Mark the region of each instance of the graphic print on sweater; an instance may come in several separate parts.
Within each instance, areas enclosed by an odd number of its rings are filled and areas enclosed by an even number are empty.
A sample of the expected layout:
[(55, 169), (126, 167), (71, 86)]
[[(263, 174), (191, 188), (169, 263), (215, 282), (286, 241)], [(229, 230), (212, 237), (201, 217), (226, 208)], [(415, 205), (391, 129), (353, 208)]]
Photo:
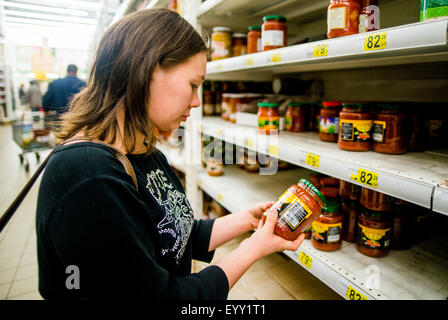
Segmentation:
[(182, 257), (192, 229), (194, 219), (192, 209), (184, 193), (176, 189), (169, 181), (166, 177), (164, 171), (158, 169), (147, 174), (147, 183), (146, 187), (159, 204), (165, 211), (165, 215), (162, 220), (158, 222), (157, 226), (159, 235), (170, 235), (172, 239), (169, 242), (171, 247), (162, 249), (162, 255), (173, 255), (177, 264)]

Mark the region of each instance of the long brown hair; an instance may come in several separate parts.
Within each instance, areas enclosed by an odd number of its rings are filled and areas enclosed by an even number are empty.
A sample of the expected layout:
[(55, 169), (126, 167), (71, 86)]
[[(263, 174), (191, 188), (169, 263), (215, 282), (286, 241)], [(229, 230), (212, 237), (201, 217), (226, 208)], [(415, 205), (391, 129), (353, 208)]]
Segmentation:
[(144, 9), (125, 16), (107, 29), (99, 43), (86, 87), (74, 97), (70, 104), (69, 111), (63, 115), (60, 127), (56, 135), (57, 139), (64, 140), (70, 138), (82, 130), (87, 135), (110, 143), (114, 143), (119, 133), (117, 114), (122, 111), (124, 116), (122, 143), (127, 152), (135, 151), (135, 143), (136, 133), (141, 132), (147, 141), (147, 154), (153, 150), (156, 139), (156, 129), (151, 123), (148, 116), (148, 104), (150, 93), (150, 83), (153, 72), (157, 65), (163, 68), (168, 68), (183, 62), (194, 55), (207, 50), (204, 40), (194, 28), (183, 18), (175, 12), (167, 9)]

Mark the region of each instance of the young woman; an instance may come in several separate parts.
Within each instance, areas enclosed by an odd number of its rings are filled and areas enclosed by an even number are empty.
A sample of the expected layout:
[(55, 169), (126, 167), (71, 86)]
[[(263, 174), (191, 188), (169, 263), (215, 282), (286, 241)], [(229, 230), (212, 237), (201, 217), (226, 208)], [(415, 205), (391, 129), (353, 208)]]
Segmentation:
[[(194, 220), (192, 210), (179, 180), (170, 168), (164, 155), (155, 148), (156, 133), (174, 130), (189, 117), (191, 109), (200, 105), (197, 89), (204, 80), (206, 68), (206, 44), (190, 24), (176, 13), (165, 9), (139, 10), (123, 18), (108, 29), (99, 44), (87, 86), (72, 101), (69, 112), (64, 115), (58, 137), (63, 140), (79, 137), (88, 137), (106, 142), (126, 154), (136, 174), (138, 189), (110, 147), (90, 142), (80, 142), (59, 146), (49, 161), (40, 185), (36, 224), (38, 241), (39, 291), (44, 298), (69, 299), (134, 297), (166, 299), (226, 299), (229, 290), (247, 269), (258, 259), (277, 251), (297, 249), (303, 240), (303, 235), (294, 241), (287, 241), (273, 234), (276, 216), (271, 214), (263, 226), (260, 217), (274, 202), (260, 203), (249, 209), (214, 220)], [(259, 226), (257, 230), (236, 249), (225, 257), (195, 274), (191, 274), (191, 260), (195, 259), (211, 262), (215, 248), (233, 238)]]

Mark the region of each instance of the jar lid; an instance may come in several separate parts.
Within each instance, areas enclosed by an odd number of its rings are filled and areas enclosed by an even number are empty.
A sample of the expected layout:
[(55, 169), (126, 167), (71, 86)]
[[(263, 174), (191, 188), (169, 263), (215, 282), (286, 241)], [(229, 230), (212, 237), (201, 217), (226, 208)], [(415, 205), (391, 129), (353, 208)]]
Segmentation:
[(280, 103), (273, 102), (271, 103), (265, 102), (261, 102), (257, 104), (259, 108), (260, 107), (275, 108), (280, 106)]
[(276, 15), (270, 15), (263, 17), (263, 20), (266, 21), (270, 20), (274, 20), (278, 19), (281, 22), (286, 22), (286, 18), (284, 16)]
[(368, 105), (365, 104), (360, 102), (350, 102), (346, 103), (342, 103), (342, 106), (350, 109), (359, 110), (364, 110), (368, 108)]
[(254, 30), (259, 31), (261, 30), (261, 26), (259, 25), (252, 25), (254, 26), (249, 26), (248, 29), (250, 31)]
[(306, 102), (300, 102), (294, 101), (290, 101), (288, 104), (288, 106), (299, 107), (304, 106), (309, 104)]
[(243, 33), (234, 33), (233, 36), (233, 38), (247, 38), (247, 34)]
[(368, 217), (383, 219), (387, 219), (391, 218), (391, 212), (389, 211), (376, 211), (372, 210), (362, 207), (361, 213), (367, 216)]
[(378, 104), (377, 107), (380, 108), (381, 111), (398, 111), (399, 109), (398, 105), (394, 104)]
[(320, 191), (324, 196), (332, 198), (338, 198), (339, 196), (339, 187), (324, 187), (320, 188)]
[(325, 205), (327, 201), (324, 195), (311, 183), (307, 180), (303, 178), (302, 177), (299, 181), (299, 183), (303, 183), (304, 184), (308, 187), (323, 201), (324, 205)]
[(341, 102), (333, 101), (324, 101), (323, 103), (322, 101), (322, 106), (327, 107), (337, 107), (342, 105), (342, 103)]
[(327, 200), (324, 208), (322, 208), (322, 212), (329, 212), (327, 213), (339, 212), (341, 208), (341, 202), (336, 200), (330, 199), (328, 200)]
[(231, 34), (232, 30), (230, 28), (226, 27), (215, 27), (211, 30), (214, 32), (230, 32)]

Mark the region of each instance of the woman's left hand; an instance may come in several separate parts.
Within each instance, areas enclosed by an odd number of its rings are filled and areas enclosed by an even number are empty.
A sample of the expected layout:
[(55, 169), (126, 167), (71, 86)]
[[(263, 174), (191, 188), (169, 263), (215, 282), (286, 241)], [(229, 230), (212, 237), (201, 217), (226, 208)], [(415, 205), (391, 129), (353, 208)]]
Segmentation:
[(271, 201), (267, 202), (261, 202), (242, 212), (247, 216), (248, 221), (250, 225), (251, 229), (256, 229), (258, 226), (263, 213), (271, 207), (276, 201)]

